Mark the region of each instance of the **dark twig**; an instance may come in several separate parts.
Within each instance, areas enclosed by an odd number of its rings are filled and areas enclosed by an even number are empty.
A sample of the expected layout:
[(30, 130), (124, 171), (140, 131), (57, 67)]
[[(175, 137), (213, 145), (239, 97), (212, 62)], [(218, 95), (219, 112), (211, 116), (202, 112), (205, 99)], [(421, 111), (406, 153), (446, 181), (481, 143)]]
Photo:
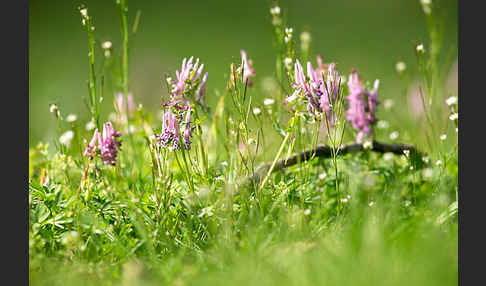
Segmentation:
[[(280, 159), (276, 164), (272, 172), (278, 171), (294, 165), (299, 162), (304, 162), (316, 157), (325, 158), (330, 158), (332, 155), (332, 150), (330, 146), (324, 145), (319, 145), (312, 149), (303, 151), (297, 154), (295, 154), (286, 159), (284, 158)], [(407, 144), (390, 144), (373, 141), (372, 146), (370, 150), (379, 153), (386, 153), (388, 152), (396, 154), (404, 154), (404, 150), (409, 150), (411, 155), (419, 153), (413, 145)], [(255, 171), (254, 175), (243, 179), (240, 185), (254, 184), (254, 185), (258, 184), (267, 173), (271, 165), (271, 161), (266, 163), (262, 163)], [(344, 145), (339, 150), (338, 155), (342, 155), (359, 152), (364, 150), (363, 144), (354, 143), (352, 144)]]

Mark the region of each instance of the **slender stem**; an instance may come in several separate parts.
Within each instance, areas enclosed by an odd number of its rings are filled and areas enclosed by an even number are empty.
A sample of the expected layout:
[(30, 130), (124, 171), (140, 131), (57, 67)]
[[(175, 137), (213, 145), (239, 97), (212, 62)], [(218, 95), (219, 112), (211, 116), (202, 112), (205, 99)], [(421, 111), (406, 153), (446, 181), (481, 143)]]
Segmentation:
[[(200, 166), (202, 171), (205, 175), (207, 174), (208, 166), (207, 155), (206, 155), (203, 143), (202, 136), (202, 130), (200, 125), (198, 124), (196, 128), (197, 133), (199, 142), (198, 146), (199, 150), (199, 156)], [(199, 121), (199, 117), (198, 114), (197, 109), (198, 108), (194, 107), (194, 112), (196, 120), (197, 121)]]
[(289, 132), (288, 131), (284, 139), (276, 156), (274, 159), (272, 164), (267, 174), (259, 188), (259, 190), (261, 190), (265, 184), (273, 170), (276, 164), (279, 159), (282, 152), (289, 138), (291, 133)]
[(123, 91), (126, 97), (127, 95), (128, 97), (128, 18), (128, 13), (127, 0), (120, 0), (120, 8), (122, 28), (123, 47), (122, 66), (123, 71), (122, 82)]

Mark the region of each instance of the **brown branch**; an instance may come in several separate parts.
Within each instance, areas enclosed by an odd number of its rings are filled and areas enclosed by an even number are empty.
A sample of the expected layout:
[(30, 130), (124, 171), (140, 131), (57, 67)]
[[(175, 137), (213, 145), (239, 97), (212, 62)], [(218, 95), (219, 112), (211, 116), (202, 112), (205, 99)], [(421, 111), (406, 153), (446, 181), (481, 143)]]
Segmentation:
[[(316, 157), (323, 158), (331, 158), (332, 147), (325, 145), (320, 145), (313, 149), (303, 151), (297, 154), (295, 154), (286, 159), (285, 158), (278, 160), (272, 172), (272, 173), (286, 168), (295, 165), (299, 162), (304, 162)], [(420, 152), (412, 145), (408, 144), (390, 144), (373, 141), (372, 146), (370, 150), (379, 153), (386, 153), (388, 152), (396, 154), (404, 154), (404, 150), (409, 150), (411, 156)], [(271, 165), (271, 161), (266, 163), (262, 163), (256, 170), (253, 176), (244, 178), (241, 183), (242, 185), (253, 184), (258, 184), (267, 173)], [(356, 153), (364, 150), (363, 144), (354, 143), (352, 144), (344, 145), (338, 150), (337, 155), (344, 155), (350, 153)]]

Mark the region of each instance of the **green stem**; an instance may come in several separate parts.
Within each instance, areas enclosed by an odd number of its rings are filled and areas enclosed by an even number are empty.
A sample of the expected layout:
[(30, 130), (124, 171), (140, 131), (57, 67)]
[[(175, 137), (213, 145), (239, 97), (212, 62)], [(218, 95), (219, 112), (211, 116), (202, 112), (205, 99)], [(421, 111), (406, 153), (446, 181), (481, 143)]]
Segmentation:
[[(206, 154), (204, 148), (202, 137), (202, 130), (200, 124), (197, 124), (197, 128), (196, 129), (199, 142), (198, 149), (199, 147), (199, 160), (201, 169), (204, 175), (207, 175), (208, 165), (207, 155)], [(200, 121), (199, 118), (196, 107), (194, 107), (194, 111), (195, 117), (198, 122)]]
[(291, 133), (289, 132), (288, 131), (284, 139), (276, 156), (273, 161), (271, 166), (260, 186), (259, 189), (260, 191), (264, 186), (265, 184), (273, 170), (276, 164), (279, 159), (284, 148), (289, 138)]

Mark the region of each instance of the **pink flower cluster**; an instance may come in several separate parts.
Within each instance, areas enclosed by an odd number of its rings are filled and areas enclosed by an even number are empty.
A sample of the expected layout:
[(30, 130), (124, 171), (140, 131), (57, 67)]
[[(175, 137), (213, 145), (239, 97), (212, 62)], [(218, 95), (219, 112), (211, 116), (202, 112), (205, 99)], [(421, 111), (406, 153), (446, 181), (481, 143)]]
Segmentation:
[(349, 95), (346, 97), (349, 103), (349, 107), (346, 114), (346, 118), (358, 132), (356, 139), (357, 143), (362, 143), (363, 138), (371, 136), (373, 132), (372, 126), (376, 121), (375, 115), (376, 107), (379, 103), (377, 99), (377, 92), (379, 84), (379, 80), (375, 80), (373, 90), (370, 92), (365, 89), (361, 83), (357, 71), (353, 70), (350, 75), (347, 83), (349, 91)]
[(176, 77), (175, 81), (170, 78), (167, 79), (169, 86), (170, 97), (168, 102), (164, 105), (171, 107), (173, 106), (178, 109), (184, 110), (186, 106), (185, 102), (191, 97), (205, 106), (205, 93), (204, 91), (208, 75), (207, 71), (201, 78), (204, 64), (199, 65), (199, 57), (193, 65), (193, 57), (190, 57), (188, 61), (185, 57), (183, 60), (181, 71), (176, 71)]
[[(317, 58), (318, 66), (315, 70), (310, 62), (307, 62), (307, 77), (305, 76), (303, 68), (298, 59), (294, 66), (294, 82), (291, 83), (291, 87), (294, 88), (293, 94), (285, 99), (284, 104), (291, 102), (298, 98), (298, 96), (302, 94), (307, 101), (307, 109), (310, 115), (317, 116), (324, 112), (326, 116), (330, 116), (331, 109), (329, 100), (333, 101), (337, 97), (339, 90), (339, 76), (334, 63), (327, 64), (325, 68), (323, 64), (322, 59), (319, 55)], [(325, 74), (325, 69), (327, 69), (327, 74)]]
[(122, 135), (115, 130), (111, 122), (104, 123), (102, 134), (96, 129), (92, 138), (88, 145), (87, 145), (83, 154), (85, 156), (89, 156), (92, 160), (96, 155), (98, 150), (99, 150), (104, 164), (116, 165), (116, 159), (118, 150), (120, 150), (121, 146), (121, 140), (117, 139)]
[[(161, 134), (157, 136), (158, 143), (163, 147), (168, 147), (172, 150), (179, 150), (181, 145), (180, 140), (180, 123), (182, 120), (173, 113), (170, 107), (169, 110), (164, 113), (162, 121), (162, 130)], [(187, 103), (186, 112), (185, 118), (183, 123), (184, 127), (182, 131), (183, 135), (183, 145), (186, 150), (191, 150), (191, 142), (192, 132), (195, 127), (191, 125), (191, 110), (190, 105), (191, 104)], [(182, 115), (181, 113), (178, 115)]]
[[(195, 127), (191, 125), (191, 101), (198, 102), (205, 108), (205, 97), (204, 90), (207, 80), (208, 74), (207, 72), (201, 77), (204, 66), (204, 64), (199, 65), (199, 58), (193, 65), (193, 56), (188, 61), (185, 57), (180, 71), (176, 71), (176, 81), (168, 78), (169, 90), (170, 94), (169, 101), (163, 104), (169, 109), (164, 114), (162, 120), (162, 130), (161, 134), (157, 135), (157, 142), (164, 148), (168, 147), (172, 150), (179, 150), (181, 145), (180, 132), (183, 132), (183, 145), (185, 149), (190, 150), (192, 133)], [(185, 128), (181, 131), (179, 131), (182, 124)]]

